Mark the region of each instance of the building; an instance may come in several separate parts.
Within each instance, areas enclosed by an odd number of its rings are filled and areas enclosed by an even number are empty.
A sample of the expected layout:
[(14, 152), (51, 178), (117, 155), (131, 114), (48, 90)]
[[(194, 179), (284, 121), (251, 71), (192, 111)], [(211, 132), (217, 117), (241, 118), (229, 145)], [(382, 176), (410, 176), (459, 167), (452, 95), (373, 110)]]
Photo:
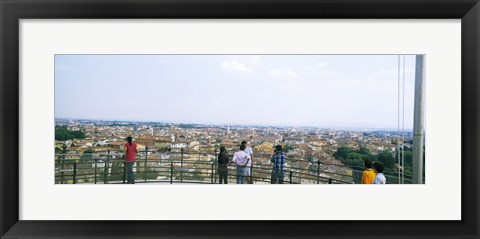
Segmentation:
[(155, 147), (160, 148), (171, 147), (172, 141), (173, 140), (169, 137), (160, 137), (162, 138), (157, 138), (154, 143)]
[(136, 138), (135, 141), (137, 144), (141, 144), (147, 146), (155, 146), (155, 144), (156, 138), (153, 136), (147, 135), (143, 135)]
[(269, 142), (264, 142), (254, 147), (254, 149), (270, 154), (273, 153), (273, 143)]
[(285, 137), (285, 141), (286, 143), (295, 144), (303, 144), (305, 142), (303, 138), (297, 137), (287, 137), (286, 139)]

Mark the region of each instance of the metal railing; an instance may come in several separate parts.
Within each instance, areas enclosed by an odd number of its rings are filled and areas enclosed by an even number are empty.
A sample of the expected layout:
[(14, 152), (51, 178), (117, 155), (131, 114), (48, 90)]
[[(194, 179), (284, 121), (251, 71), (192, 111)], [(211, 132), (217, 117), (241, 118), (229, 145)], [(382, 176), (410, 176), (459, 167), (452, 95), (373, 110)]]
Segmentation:
[[(216, 159), (216, 152), (155, 152), (143, 151), (138, 154), (134, 167), (135, 183), (142, 183), (218, 183), (219, 177)], [(97, 184), (119, 184), (126, 183), (128, 175), (126, 163), (123, 159), (121, 151), (107, 151), (88, 154), (55, 154), (55, 184), (64, 184), (90, 183)], [(288, 160), (284, 172), (284, 183), (295, 184), (345, 184), (360, 183), (363, 170), (343, 165), (318, 162), (311, 163), (301, 160)], [(272, 165), (267, 154), (256, 154), (251, 176), (254, 183), (271, 183)], [(228, 166), (228, 183), (235, 183), (236, 177), (235, 166)], [(397, 183), (398, 178), (393, 175), (385, 174), (388, 183)], [(304, 167), (294, 166), (298, 164)]]

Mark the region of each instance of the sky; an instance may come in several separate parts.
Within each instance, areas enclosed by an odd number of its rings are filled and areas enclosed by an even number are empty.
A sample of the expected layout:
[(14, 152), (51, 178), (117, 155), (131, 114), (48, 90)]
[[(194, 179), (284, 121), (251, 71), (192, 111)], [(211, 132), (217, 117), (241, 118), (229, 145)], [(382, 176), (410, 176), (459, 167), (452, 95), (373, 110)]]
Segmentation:
[[(415, 55), (400, 56), (400, 68), (398, 55), (55, 55), (55, 118), (148, 121), (179, 123), (260, 125), (283, 126), (301, 126), (397, 129), (400, 122), (400, 128), (413, 129), (413, 114), (415, 63)], [(400, 89), (398, 77), (400, 69)]]

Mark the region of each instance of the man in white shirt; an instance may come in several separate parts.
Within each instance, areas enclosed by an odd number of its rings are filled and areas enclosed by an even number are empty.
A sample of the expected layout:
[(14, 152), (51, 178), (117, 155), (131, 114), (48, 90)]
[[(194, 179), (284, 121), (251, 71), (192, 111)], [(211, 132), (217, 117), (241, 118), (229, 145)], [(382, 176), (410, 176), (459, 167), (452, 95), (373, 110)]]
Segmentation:
[(245, 184), (246, 174), (246, 167), (250, 160), (250, 156), (246, 153), (244, 151), (246, 146), (242, 145), (241, 144), (239, 151), (235, 152), (233, 158), (231, 162), (236, 164), (236, 180), (237, 184)]
[(242, 141), (241, 144), (245, 146), (245, 148), (244, 152), (248, 154), (249, 155), (251, 160), (249, 162), (246, 167), (246, 179), (248, 184), (253, 184), (253, 178), (251, 177), (252, 173), (253, 161), (253, 152), (251, 148), (247, 146), (247, 142), (246, 141)]

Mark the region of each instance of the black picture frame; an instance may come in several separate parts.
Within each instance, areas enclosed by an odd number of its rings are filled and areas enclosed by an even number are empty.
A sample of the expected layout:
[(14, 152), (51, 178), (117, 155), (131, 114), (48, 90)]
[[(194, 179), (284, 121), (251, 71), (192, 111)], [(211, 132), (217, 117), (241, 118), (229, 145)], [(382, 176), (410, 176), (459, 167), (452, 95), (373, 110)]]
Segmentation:
[[(479, 119), (480, 13), (480, 5), (477, 0), (196, 0), (97, 0), (0, 0), (1, 27), (0, 98), (0, 234), (1, 238), (147, 238), (227, 238), (381, 238), (479, 238), (479, 146)], [(29, 221), (19, 220), (19, 19), (87, 19), (186, 18), (192, 19), (209, 18), (254, 18), (293, 19), (297, 18), (366, 19), (461, 19), (462, 63), (461, 70), (462, 78), (461, 95), (462, 173), (462, 221), (456, 221)]]

